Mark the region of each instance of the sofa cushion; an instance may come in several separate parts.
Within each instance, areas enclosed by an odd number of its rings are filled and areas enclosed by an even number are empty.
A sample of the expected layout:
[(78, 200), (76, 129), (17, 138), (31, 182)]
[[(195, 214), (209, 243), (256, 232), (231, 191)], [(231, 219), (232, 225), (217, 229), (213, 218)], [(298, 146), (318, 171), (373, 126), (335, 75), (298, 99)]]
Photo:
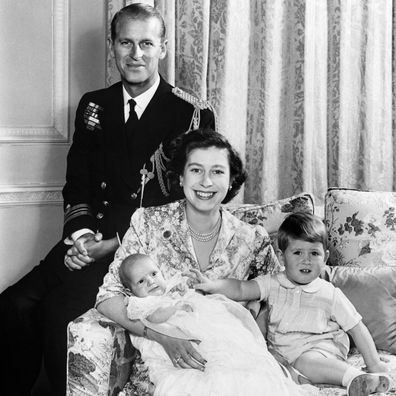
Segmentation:
[(68, 324), (67, 379), (67, 395), (118, 395), (128, 380), (133, 362), (137, 354), (133, 346), (126, 330), (101, 314), (94, 307), (76, 319)]
[(305, 212), (314, 213), (314, 199), (312, 195), (308, 193), (302, 193), (297, 195), (263, 204), (258, 205), (254, 204), (229, 204), (225, 206), (230, 212), (238, 218), (250, 224), (258, 224), (264, 227), (270, 236), (274, 247), (276, 247), (276, 239), (278, 228), (289, 213), (298, 212)]
[(329, 265), (343, 265), (364, 267), (374, 265), (396, 265), (396, 192), (373, 192), (336, 188), (330, 188), (325, 197), (325, 221), (329, 232), (330, 250)]
[(376, 266), (362, 268), (341, 266), (333, 267), (326, 266), (329, 275), (329, 279), (336, 287), (340, 288), (353, 304), (362, 317), (364, 322), (371, 334), (378, 349), (387, 351), (396, 354), (396, 267)]

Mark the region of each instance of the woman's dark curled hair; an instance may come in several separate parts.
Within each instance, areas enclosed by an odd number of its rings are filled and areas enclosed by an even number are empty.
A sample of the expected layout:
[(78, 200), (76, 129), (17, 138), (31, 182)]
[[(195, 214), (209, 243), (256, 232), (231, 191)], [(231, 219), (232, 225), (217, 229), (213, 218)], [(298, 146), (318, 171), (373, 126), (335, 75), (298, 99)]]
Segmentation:
[(227, 150), (229, 159), (231, 188), (228, 192), (222, 203), (226, 203), (236, 196), (247, 177), (241, 158), (237, 151), (233, 148), (226, 138), (209, 127), (193, 130), (182, 135), (173, 140), (170, 145), (170, 161), (168, 165), (168, 180), (170, 181), (172, 189), (180, 190), (179, 179), (183, 174), (188, 156), (193, 149), (204, 149), (214, 147)]

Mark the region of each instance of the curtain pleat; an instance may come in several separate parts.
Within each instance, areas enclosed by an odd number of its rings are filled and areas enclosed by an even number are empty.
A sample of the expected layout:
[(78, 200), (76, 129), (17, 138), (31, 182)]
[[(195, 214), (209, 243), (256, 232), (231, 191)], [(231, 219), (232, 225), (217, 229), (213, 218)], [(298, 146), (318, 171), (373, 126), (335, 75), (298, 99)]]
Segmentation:
[[(393, 169), (396, 165), (396, 105), (396, 0), (393, 0), (392, 5), (393, 3), (392, 22), (392, 38), (391, 36), (392, 44), (392, 74), (391, 79), (392, 89), (391, 93), (392, 97), (392, 134), (393, 142), (392, 146), (393, 150)], [(393, 190), (396, 190), (396, 170), (393, 173)]]

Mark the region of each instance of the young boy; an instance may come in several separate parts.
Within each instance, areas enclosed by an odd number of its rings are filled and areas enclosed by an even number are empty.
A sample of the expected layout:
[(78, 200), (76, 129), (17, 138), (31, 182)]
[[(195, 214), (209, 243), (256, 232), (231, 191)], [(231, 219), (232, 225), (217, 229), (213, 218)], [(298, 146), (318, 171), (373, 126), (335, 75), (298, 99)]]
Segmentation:
[(340, 289), (336, 288), (330, 283), (319, 278), (329, 255), (327, 248), (327, 233), (324, 223), (316, 216), (305, 213), (296, 213), (288, 216), (281, 225), (278, 234), (278, 257), (285, 270), (279, 274), (258, 276), (255, 280), (241, 281), (234, 279), (209, 280), (194, 271), (201, 283), (195, 288), (208, 293), (221, 293), (236, 301), (261, 300), (267, 301), (269, 311), (267, 340), (271, 348), (285, 361), (305, 376), (313, 383), (324, 383), (340, 385), (347, 387), (347, 396), (364, 396), (377, 392), (386, 392), (391, 384), (388, 375), (367, 374), (348, 364), (346, 360), (349, 349), (349, 340), (346, 332), (351, 335), (366, 364), (369, 374), (387, 371), (386, 365), (380, 361), (374, 342), (360, 315)]

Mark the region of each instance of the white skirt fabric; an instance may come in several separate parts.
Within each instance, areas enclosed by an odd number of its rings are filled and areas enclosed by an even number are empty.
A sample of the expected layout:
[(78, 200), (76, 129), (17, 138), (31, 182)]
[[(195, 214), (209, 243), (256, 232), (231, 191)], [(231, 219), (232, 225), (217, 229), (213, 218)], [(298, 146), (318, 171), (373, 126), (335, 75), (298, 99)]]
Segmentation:
[(191, 291), (182, 298), (193, 307), (193, 312), (187, 312), (181, 311), (171, 317), (168, 323), (180, 328), (192, 337), (201, 341), (196, 347), (199, 352), (207, 361), (204, 373), (195, 369), (187, 369), (175, 368), (161, 345), (141, 337), (131, 336), (132, 344), (141, 351), (142, 358), (148, 367), (151, 381), (155, 384), (154, 396), (239, 396), (244, 395), (293, 396), (318, 394), (318, 390), (311, 386), (299, 386), (286, 376), (272, 355), (268, 352), (265, 341), (256, 323), (249, 312), (239, 304), (219, 295), (203, 296), (195, 292)]

